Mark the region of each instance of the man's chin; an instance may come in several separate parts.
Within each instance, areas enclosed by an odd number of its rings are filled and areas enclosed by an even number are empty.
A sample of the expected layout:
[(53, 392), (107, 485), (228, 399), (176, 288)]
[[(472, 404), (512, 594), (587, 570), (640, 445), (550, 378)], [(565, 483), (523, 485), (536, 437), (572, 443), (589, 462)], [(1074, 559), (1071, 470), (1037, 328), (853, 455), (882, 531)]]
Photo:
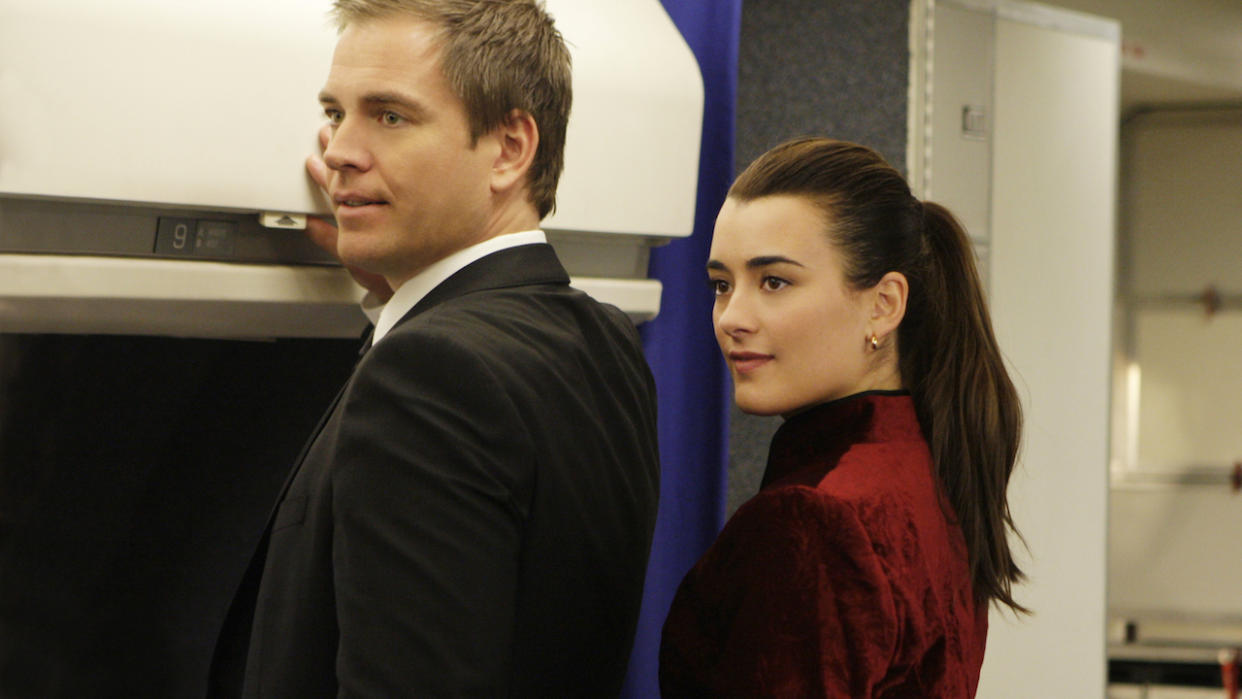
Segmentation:
[(337, 255), (343, 264), (352, 268), (373, 274), (382, 274), (384, 256), (372, 246), (367, 244), (366, 237), (342, 231), (337, 242)]

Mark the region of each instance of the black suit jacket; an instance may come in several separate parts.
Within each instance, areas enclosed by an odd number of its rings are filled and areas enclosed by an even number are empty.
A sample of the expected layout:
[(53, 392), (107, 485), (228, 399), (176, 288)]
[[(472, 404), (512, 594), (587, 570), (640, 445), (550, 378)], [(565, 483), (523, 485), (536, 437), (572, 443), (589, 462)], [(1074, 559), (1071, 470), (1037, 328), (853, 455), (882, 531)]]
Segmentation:
[[(658, 468), (654, 384), (633, 325), (621, 312), (572, 289), (551, 247), (540, 243), (497, 252), (471, 264), (437, 287), (365, 354), (296, 466), (224, 627), (214, 667), (215, 694), (235, 692), (240, 659), (246, 657), (243, 697), (503, 697), (615, 696), (619, 693), (634, 633), (656, 511)], [(252, 620), (248, 648), (241, 640)]]

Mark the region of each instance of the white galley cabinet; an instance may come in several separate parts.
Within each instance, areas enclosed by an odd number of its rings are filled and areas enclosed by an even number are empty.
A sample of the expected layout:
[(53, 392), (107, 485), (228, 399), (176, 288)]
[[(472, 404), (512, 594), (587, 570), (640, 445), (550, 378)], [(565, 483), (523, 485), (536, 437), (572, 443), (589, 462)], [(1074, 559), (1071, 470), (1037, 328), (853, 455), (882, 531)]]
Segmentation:
[(1242, 572), (1237, 533), (1242, 526), (1242, 495), (1234, 481), (1234, 469), (1242, 460), (1242, 241), (1238, 231), (1242, 215), (1242, 102), (1230, 105), (1189, 104), (1145, 107), (1132, 112), (1122, 125), (1122, 211), (1118, 358), (1115, 374), (1113, 482), (1110, 522), (1110, 652), (1114, 656), (1214, 662), (1217, 649), (1235, 647), (1242, 636), (1242, 599), (1236, 587)]
[(1008, 491), (1013, 515), (1025, 541), (1012, 544), (1029, 581), (1015, 589), (1015, 597), (1035, 613), (1022, 619), (993, 610), (979, 696), (989, 698), (1102, 697), (1106, 682), (1105, 633), (1110, 369), (1120, 29), (1116, 22), (1020, 1), (940, 0), (913, 3), (910, 173), (922, 195), (957, 211), (973, 237), (987, 284), (995, 330), (1026, 412), (1023, 445)]

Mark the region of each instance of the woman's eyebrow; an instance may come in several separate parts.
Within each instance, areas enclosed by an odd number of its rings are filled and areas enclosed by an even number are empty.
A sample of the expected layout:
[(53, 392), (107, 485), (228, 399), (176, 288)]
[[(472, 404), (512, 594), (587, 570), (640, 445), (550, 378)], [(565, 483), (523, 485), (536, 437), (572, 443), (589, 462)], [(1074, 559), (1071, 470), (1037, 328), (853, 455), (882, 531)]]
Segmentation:
[[(757, 256), (747, 260), (746, 267), (750, 269), (754, 269), (776, 264), (788, 264), (800, 267), (806, 267), (793, 259), (780, 255), (765, 255), (763, 256)], [(723, 263), (717, 260), (709, 260), (706, 265), (708, 271), (727, 271), (727, 266)]]
[(745, 263), (748, 268), (755, 268), (767, 266), (775, 264), (789, 264), (800, 267), (805, 267), (800, 263), (787, 257), (780, 255), (755, 256)]

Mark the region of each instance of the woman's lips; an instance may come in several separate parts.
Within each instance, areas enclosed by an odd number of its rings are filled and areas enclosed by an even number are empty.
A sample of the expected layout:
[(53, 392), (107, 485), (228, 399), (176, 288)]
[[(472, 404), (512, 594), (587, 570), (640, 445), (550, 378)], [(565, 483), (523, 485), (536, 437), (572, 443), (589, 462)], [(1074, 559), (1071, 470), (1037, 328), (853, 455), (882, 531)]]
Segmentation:
[(749, 373), (761, 367), (773, 359), (772, 355), (744, 352), (736, 352), (729, 355), (734, 370), (740, 374), (744, 374)]

